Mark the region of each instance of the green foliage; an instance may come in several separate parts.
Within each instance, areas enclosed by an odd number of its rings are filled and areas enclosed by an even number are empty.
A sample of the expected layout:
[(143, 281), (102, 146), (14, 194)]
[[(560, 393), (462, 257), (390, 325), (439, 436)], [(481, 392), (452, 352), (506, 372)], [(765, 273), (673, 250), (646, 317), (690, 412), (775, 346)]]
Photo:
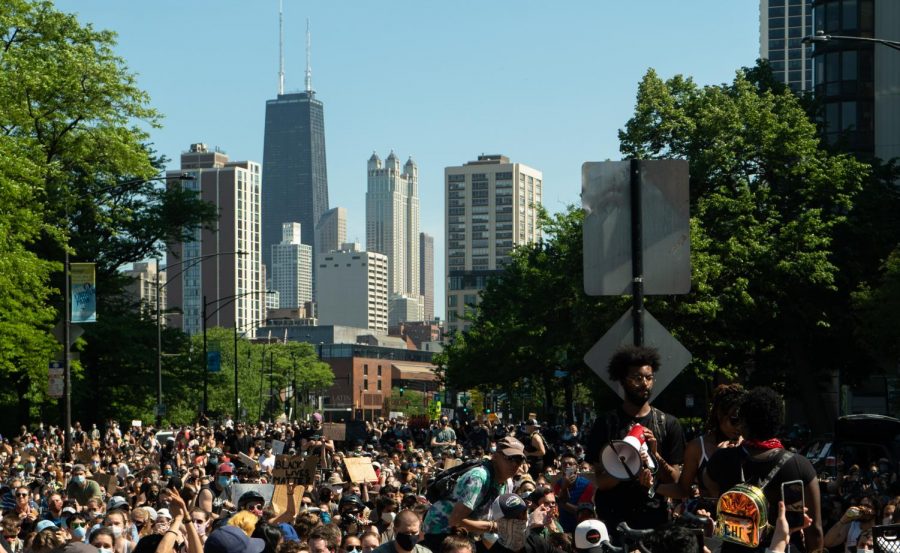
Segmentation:
[(900, 324), (897, 324), (897, 315), (900, 311), (900, 246), (888, 258), (884, 264), (883, 276), (874, 288), (864, 284), (853, 296), (855, 312), (860, 321), (857, 331), (860, 340), (884, 366), (892, 369), (896, 375), (896, 362), (900, 357)]
[[(891, 193), (884, 176), (879, 187), (873, 187), (870, 167), (847, 155), (831, 153), (824, 148), (808, 115), (814, 109), (782, 87), (766, 85), (765, 66), (739, 72), (732, 84), (701, 87), (681, 75), (664, 81), (650, 69), (639, 85), (634, 115), (620, 132), (621, 150), (625, 157), (649, 159), (680, 158), (690, 161), (692, 292), (683, 296), (647, 297), (646, 307), (694, 354), (691, 370), (703, 380), (718, 375), (791, 385), (800, 393), (810, 421), (826, 420), (816, 384), (832, 371), (843, 368), (856, 351), (848, 341), (849, 292), (877, 273), (871, 265), (898, 238), (897, 225), (873, 224), (879, 243), (864, 255), (853, 252), (848, 221), (865, 221)], [(579, 382), (591, 376), (577, 361), (628, 307), (629, 298), (587, 298), (582, 289), (581, 212), (570, 207), (568, 212), (544, 218), (544, 243), (520, 248), (502, 274), (487, 286), (469, 332), (456, 338), (441, 359), (448, 382), (455, 387), (489, 385), (508, 389), (525, 376), (542, 384), (548, 407), (564, 382), (552, 377), (554, 368), (571, 369)], [(852, 259), (852, 270), (838, 264)]]
[[(30, 401), (42, 401), (50, 346), (49, 328), (54, 310), (61, 319), (63, 282), (61, 264), (67, 248), (72, 261), (96, 262), (99, 314), (118, 326), (97, 325), (87, 328), (81, 354), (87, 382), (104, 381), (106, 367), (133, 367), (141, 352), (122, 347), (118, 355), (109, 345), (106, 329), (123, 336), (126, 327), (140, 328), (138, 313), (125, 307), (120, 297), (125, 281), (118, 272), (122, 265), (155, 255), (163, 242), (180, 239), (189, 229), (215, 221), (216, 211), (193, 194), (149, 180), (165, 160), (156, 158), (148, 145), (146, 128), (158, 125), (159, 117), (123, 60), (114, 54), (115, 34), (78, 23), (76, 16), (55, 11), (52, 2), (41, 0), (0, 0), (0, 149), (4, 166), (0, 175), (4, 205), (0, 229), (7, 230), (0, 263), (3, 290), (0, 294), (0, 323), (8, 325), (0, 336), (0, 373), (5, 381), (15, 381), (20, 423), (34, 414)], [(110, 396), (87, 410), (96, 411), (117, 398)], [(127, 380), (116, 383), (123, 397), (127, 397)]]

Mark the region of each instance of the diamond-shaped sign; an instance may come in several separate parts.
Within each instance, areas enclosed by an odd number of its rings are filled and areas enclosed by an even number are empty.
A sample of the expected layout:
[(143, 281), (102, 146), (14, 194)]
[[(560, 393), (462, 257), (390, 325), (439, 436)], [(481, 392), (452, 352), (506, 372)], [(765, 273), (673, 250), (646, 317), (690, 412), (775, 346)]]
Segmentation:
[[(692, 356), (645, 308), (644, 315), (644, 346), (656, 348), (659, 352), (661, 360), (660, 370), (656, 373), (650, 399), (651, 403), (691, 361)], [(608, 364), (614, 353), (619, 347), (633, 344), (633, 320), (630, 308), (584, 356), (584, 361), (620, 398), (624, 398), (624, 392), (620, 384), (611, 380), (608, 373)]]

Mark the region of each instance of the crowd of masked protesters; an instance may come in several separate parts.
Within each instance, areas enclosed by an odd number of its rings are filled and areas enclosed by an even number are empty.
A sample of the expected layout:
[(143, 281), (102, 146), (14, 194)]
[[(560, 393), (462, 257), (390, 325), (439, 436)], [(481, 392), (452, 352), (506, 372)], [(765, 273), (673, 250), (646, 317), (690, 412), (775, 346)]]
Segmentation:
[[(621, 385), (624, 399), (584, 426), (550, 426), (533, 418), (515, 423), (502, 419), (461, 421), (443, 417), (430, 423), (399, 418), (367, 421), (365, 436), (336, 443), (323, 432), (322, 416), (315, 412), (308, 420), (245, 424), (229, 420), (162, 429), (146, 425), (126, 427), (113, 421), (83, 429), (77, 422), (71, 432), (71, 458), (67, 458), (62, 429), (38, 425), (4, 437), (0, 446), (0, 547), (10, 553), (55, 551), (195, 553), (281, 552), (338, 553), (509, 553), (566, 553), (629, 550), (692, 552), (708, 549), (726, 551), (806, 551), (861, 552), (874, 550), (875, 527), (900, 523), (900, 490), (895, 466), (885, 457), (861, 466), (837, 459), (837, 474), (820, 473), (803, 455), (793, 454), (779, 439), (783, 418), (783, 399), (770, 389), (723, 385), (716, 388), (705, 426), (686, 438), (678, 418), (649, 404), (660, 359), (650, 348), (623, 348), (610, 361), (610, 377)], [(715, 540), (717, 498), (739, 483), (761, 483), (769, 515), (762, 542), (755, 548)], [(272, 484), (278, 454), (315, 458), (315, 481), (297, 490), (292, 482), (279, 502), (254, 487), (238, 494), (242, 484)], [(802, 481), (805, 508), (799, 525), (790, 526), (781, 497), (782, 482)], [(620, 456), (608, 457), (608, 447), (628, 434), (642, 445), (631, 469)], [(370, 458), (375, 477), (366, 482), (353, 481), (345, 458)], [(611, 466), (609, 459), (622, 459), (623, 466)]]

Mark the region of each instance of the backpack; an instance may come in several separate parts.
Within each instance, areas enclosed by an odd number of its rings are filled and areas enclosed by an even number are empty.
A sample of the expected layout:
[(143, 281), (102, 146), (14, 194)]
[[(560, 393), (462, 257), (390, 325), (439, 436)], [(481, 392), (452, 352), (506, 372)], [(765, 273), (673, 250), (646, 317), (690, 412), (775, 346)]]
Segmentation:
[(752, 548), (759, 547), (769, 529), (768, 502), (763, 491), (788, 460), (793, 457), (793, 453), (785, 451), (770, 472), (756, 485), (748, 484), (745, 480), (742, 462), (741, 469), (741, 482), (722, 494), (717, 503), (717, 514), (714, 535), (724, 541)]
[(472, 469), (481, 466), (487, 471), (488, 479), (484, 495), (472, 511), (475, 512), (497, 496), (493, 484), (493, 469), (490, 460), (472, 459), (451, 468), (439, 472), (429, 478), (426, 488), (425, 497), (432, 505), (441, 500), (451, 500), (454, 489), (460, 477)]

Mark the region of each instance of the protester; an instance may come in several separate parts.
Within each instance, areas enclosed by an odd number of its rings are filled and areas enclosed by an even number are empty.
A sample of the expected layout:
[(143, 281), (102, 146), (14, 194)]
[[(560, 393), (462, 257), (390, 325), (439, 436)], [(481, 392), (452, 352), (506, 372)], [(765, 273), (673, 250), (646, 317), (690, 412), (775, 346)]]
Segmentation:
[[(704, 475), (704, 482), (714, 497), (742, 482), (757, 484), (764, 480), (777, 465), (781, 465), (763, 489), (770, 513), (778, 513), (778, 503), (781, 499), (781, 483), (800, 479), (804, 484), (804, 499), (812, 523), (804, 532), (807, 550), (816, 551), (822, 548), (822, 533), (819, 483), (814, 469), (809, 461), (801, 455), (792, 455), (784, 449), (776, 434), (783, 421), (783, 399), (770, 388), (759, 387), (747, 392), (739, 407), (739, 418), (744, 440), (741, 446), (719, 449), (710, 460)], [(747, 553), (749, 548), (727, 542), (722, 545), (722, 553), (739, 552)], [(765, 543), (759, 550), (765, 549)]]
[[(585, 457), (594, 464), (598, 488), (595, 499), (598, 515), (612, 528), (625, 521), (633, 528), (657, 528), (670, 519), (665, 498), (652, 492), (656, 484), (672, 483), (678, 481), (684, 453), (684, 436), (677, 418), (650, 406), (650, 398), (656, 373), (660, 368), (660, 354), (653, 348), (637, 347), (625, 347), (618, 350), (611, 359), (608, 367), (610, 379), (621, 384), (624, 394), (624, 401), (618, 408), (599, 417), (592, 427)], [(634, 425), (641, 425), (651, 459), (644, 460), (643, 467), (633, 480), (621, 481), (610, 474), (600, 461), (601, 450), (612, 440), (622, 440)], [(657, 472), (653, 475), (647, 463), (652, 460)]]

